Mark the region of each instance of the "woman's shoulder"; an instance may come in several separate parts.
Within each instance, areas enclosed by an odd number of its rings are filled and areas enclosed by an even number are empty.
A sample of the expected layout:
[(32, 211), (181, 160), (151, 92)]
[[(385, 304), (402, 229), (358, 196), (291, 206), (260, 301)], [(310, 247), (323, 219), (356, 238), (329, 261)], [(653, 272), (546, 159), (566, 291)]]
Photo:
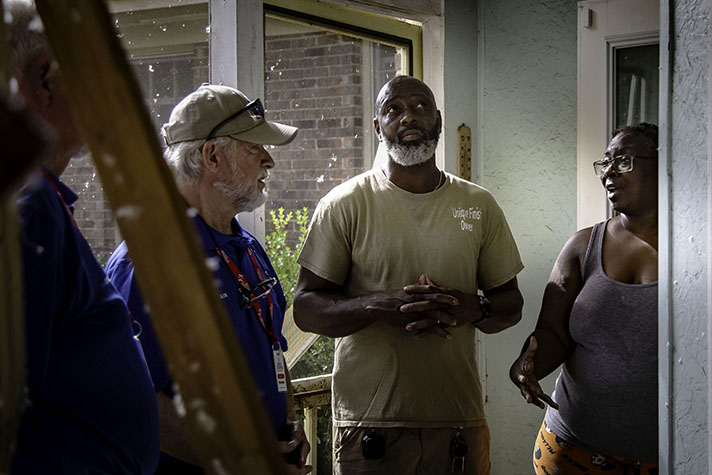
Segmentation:
[(582, 267), (594, 227), (590, 226), (579, 230), (570, 237), (562, 248), (557, 260), (557, 265), (562, 268), (569, 268), (578, 273)]
[(564, 247), (565, 250), (569, 246), (571, 251), (575, 251), (577, 253), (585, 253), (589, 243), (594, 227), (590, 226), (579, 230), (571, 236)]

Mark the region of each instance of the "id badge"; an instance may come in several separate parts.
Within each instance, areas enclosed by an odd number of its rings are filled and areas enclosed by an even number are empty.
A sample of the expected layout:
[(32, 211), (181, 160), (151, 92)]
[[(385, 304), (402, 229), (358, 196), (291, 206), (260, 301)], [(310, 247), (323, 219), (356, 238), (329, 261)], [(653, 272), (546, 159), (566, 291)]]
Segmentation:
[(285, 362), (281, 348), (277, 342), (273, 347), (273, 357), (275, 372), (277, 387), (280, 393), (287, 391), (287, 379), (286, 371)]

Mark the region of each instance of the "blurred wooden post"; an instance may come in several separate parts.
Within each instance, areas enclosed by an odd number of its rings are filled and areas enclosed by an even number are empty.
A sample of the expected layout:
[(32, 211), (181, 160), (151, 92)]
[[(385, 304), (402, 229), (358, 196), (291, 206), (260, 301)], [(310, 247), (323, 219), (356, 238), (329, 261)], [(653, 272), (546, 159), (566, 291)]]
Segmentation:
[(313, 473), (317, 473), (318, 447), (318, 407), (331, 404), (331, 394), (332, 374), (328, 374), (317, 376), (292, 380), (295, 403), (295, 410), (304, 410), (304, 426), (306, 435), (311, 447), (311, 451), (308, 456), (306, 463), (313, 466)]
[(315, 474), (317, 471), (317, 463), (318, 459), (317, 455), (318, 435), (317, 429), (318, 427), (318, 407), (310, 407), (304, 409), (304, 414), (305, 418), (304, 422), (305, 426), (304, 427), (307, 438), (312, 445), (312, 449), (308, 455), (306, 463), (312, 466)]
[(63, 74), (104, 188), (125, 239), (166, 358), (182, 393), (189, 430), (201, 453), (208, 472), (216, 474), (282, 474), (287, 469), (277, 450), (273, 432), (253, 384), (250, 372), (223, 305), (218, 296), (192, 223), (188, 218), (186, 205), (178, 193), (171, 174), (164, 161), (137, 84), (125, 58), (104, 3), (97, 0), (35, 0), (56, 59)]
[[(22, 287), (18, 220), (12, 190), (0, 190), (0, 272), (2, 276), (0, 283), (0, 376), (0, 474), (9, 473), (9, 467), (14, 451), (18, 425), (24, 404), (25, 362), (24, 318), (22, 303)], [(0, 101), (7, 101), (8, 64), (5, 38), (6, 32), (4, 21), (0, 22)], [(4, 17), (2, 3), (0, 1), (0, 19)], [(15, 157), (2, 157), (3, 161)]]

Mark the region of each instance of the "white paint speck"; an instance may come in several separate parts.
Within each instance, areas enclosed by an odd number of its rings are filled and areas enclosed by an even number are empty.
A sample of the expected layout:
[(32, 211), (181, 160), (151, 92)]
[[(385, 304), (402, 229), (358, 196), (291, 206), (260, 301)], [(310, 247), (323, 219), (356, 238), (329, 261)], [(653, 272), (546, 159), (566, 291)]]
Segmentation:
[(229, 475), (229, 473), (225, 468), (222, 463), (220, 459), (215, 458), (211, 460), (211, 464), (213, 468), (213, 472), (217, 475)]
[(18, 81), (15, 77), (11, 77), (8, 84), (10, 93), (13, 94), (18, 94), (19, 92), (19, 85)]
[(172, 400), (177, 414), (180, 418), (184, 418), (187, 412), (183, 402), (182, 397), (180, 393), (176, 384), (174, 383), (172, 386), (173, 392), (174, 390), (175, 395)]
[(44, 29), (42, 22), (39, 16), (37, 15), (33, 17), (33, 18), (29, 23), (27, 28), (31, 31), (39, 33), (43, 33)]
[(198, 424), (205, 433), (209, 434), (214, 433), (217, 426), (217, 422), (206, 412), (201, 408), (196, 413), (196, 417)]
[(116, 211), (116, 219), (135, 219), (139, 217), (142, 213), (142, 209), (140, 206), (132, 205), (120, 206)]
[(116, 159), (114, 155), (110, 153), (103, 153), (102, 158), (103, 162), (109, 167), (113, 167), (116, 163)]
[(219, 268), (219, 259), (216, 257), (207, 257), (205, 260), (206, 265), (210, 271), (217, 271)]

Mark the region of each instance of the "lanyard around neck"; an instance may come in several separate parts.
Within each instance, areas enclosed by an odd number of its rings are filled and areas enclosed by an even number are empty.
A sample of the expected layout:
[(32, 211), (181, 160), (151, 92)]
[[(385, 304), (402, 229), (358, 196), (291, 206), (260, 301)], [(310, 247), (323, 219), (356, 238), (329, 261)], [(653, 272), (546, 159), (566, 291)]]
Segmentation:
[[(269, 340), (272, 345), (276, 344), (278, 340), (274, 330), (274, 308), (273, 301), (270, 294), (266, 294), (266, 299), (269, 311), (269, 322), (265, 320), (259, 300), (253, 301), (252, 306), (256, 313), (258, 319)], [(253, 294), (253, 290), (251, 289), (247, 280), (237, 266), (223, 249), (216, 244), (216, 251), (227, 265), (230, 271), (237, 281), (237, 283), (251, 295)], [(259, 281), (265, 281), (264, 276), (251, 250), (247, 248), (248, 254), (258, 277)]]

